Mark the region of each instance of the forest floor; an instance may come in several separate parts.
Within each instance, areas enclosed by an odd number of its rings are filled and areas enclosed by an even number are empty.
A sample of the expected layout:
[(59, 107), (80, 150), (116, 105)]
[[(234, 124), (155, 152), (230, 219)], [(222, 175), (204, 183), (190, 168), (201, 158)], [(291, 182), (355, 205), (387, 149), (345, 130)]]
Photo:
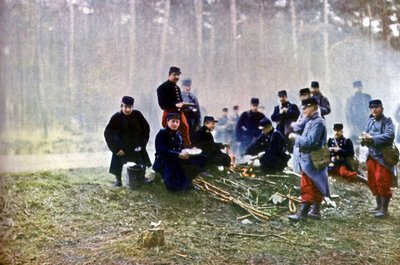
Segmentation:
[[(216, 200), (203, 191), (197, 190), (181, 193), (169, 193), (160, 179), (137, 190), (125, 188), (112, 188), (111, 183), (113, 178), (104, 167), (82, 169), (57, 170), (28, 173), (1, 174), (1, 187), (4, 191), (0, 199), (0, 264), (386, 264), (400, 264), (400, 200), (396, 191), (390, 206), (390, 214), (386, 219), (377, 220), (366, 210), (374, 205), (374, 200), (365, 184), (348, 182), (330, 178), (331, 190), (335, 197), (336, 208), (324, 206), (322, 221), (309, 220), (295, 224), (288, 221), (289, 210), (286, 201), (277, 205), (268, 200), (272, 192), (279, 191), (285, 194), (289, 191), (294, 196), (298, 196), (298, 177), (286, 175), (271, 177), (257, 176), (268, 180), (270, 184), (249, 179), (247, 184), (265, 188), (256, 198), (265, 201), (270, 217), (266, 222), (258, 221), (252, 217), (236, 220), (248, 213), (239, 207)], [(165, 245), (147, 249), (138, 244), (139, 235), (150, 227), (150, 223), (162, 221), (161, 225), (165, 233)], [(206, 180), (225, 188), (217, 182), (218, 174)]]

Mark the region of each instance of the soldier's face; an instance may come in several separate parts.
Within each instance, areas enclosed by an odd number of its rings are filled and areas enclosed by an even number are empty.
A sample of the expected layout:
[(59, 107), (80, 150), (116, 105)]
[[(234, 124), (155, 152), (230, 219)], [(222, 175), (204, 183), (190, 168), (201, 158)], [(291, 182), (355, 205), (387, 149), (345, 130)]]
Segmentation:
[(167, 125), (171, 130), (176, 131), (178, 128), (180, 124), (180, 120), (178, 119), (171, 119), (167, 121)]
[(211, 121), (209, 122), (208, 122), (205, 124), (207, 128), (211, 131), (213, 131), (215, 129), (216, 125), (216, 123)]
[(283, 97), (279, 97), (280, 103), (284, 103), (287, 102), (287, 96), (281, 96)]
[(310, 94), (302, 94), (304, 95), (300, 95), (300, 100), (304, 100), (310, 98)]
[(334, 130), (334, 137), (337, 138), (341, 138), (343, 135), (343, 130)]
[(306, 117), (311, 117), (312, 115), (313, 113), (314, 115), (315, 110), (315, 106), (310, 106), (303, 108), (303, 112)]
[(130, 115), (132, 113), (133, 109), (133, 105), (127, 105), (122, 103), (121, 106), (121, 110), (124, 115)]
[(228, 116), (228, 112), (227, 111), (223, 111), (222, 115), (225, 117)]
[(174, 72), (170, 74), (168, 79), (172, 82), (175, 83), (177, 83), (179, 81), (180, 73), (176, 73)]
[(253, 112), (257, 112), (258, 110), (258, 105), (251, 105), (250, 111), (251, 110)]
[(182, 86), (183, 91), (187, 93), (189, 93), (191, 91), (191, 87), (189, 86)]
[(379, 106), (380, 107), (374, 107), (370, 108), (370, 111), (373, 117), (379, 117), (381, 116), (383, 111), (383, 107)]
[(310, 90), (313, 95), (315, 95), (319, 93), (319, 88), (311, 88)]

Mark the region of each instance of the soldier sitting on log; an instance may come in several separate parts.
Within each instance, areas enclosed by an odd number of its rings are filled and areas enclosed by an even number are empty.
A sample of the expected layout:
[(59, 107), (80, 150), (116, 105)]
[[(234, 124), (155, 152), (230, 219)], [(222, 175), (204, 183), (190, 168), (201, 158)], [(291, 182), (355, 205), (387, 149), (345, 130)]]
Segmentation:
[(275, 130), (270, 119), (266, 117), (259, 122), (260, 129), (262, 129), (262, 134), (258, 137), (256, 141), (251, 144), (246, 150), (246, 154), (253, 155), (257, 155), (262, 152), (265, 152), (265, 154), (261, 156), (260, 160), (261, 168), (264, 172), (268, 173), (275, 172), (281, 172), (285, 168), (290, 157), (286, 152), (286, 146), (284, 137), (280, 131)]

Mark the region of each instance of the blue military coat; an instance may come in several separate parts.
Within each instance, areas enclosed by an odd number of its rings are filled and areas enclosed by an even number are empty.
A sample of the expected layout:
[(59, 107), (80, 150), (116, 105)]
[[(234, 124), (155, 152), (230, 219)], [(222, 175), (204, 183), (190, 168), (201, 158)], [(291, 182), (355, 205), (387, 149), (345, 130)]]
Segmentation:
[(261, 130), (259, 128), (259, 122), (266, 116), (260, 112), (246, 111), (241, 114), (237, 122), (235, 130), (236, 141), (241, 143), (240, 147), (240, 151), (243, 153), (250, 144), (254, 140), (261, 134)]
[(330, 192), (329, 188), (327, 167), (319, 171), (315, 168), (311, 159), (310, 153), (312, 150), (316, 150), (320, 148), (326, 144), (327, 135), (325, 121), (320, 115), (319, 113), (316, 113), (308, 119), (305, 125), (302, 135), (296, 137), (295, 144), (300, 150), (299, 162), (301, 170), (311, 179), (322, 194), (326, 197), (330, 197)]
[(354, 148), (353, 144), (351, 140), (344, 137), (340, 137), (342, 138), (329, 138), (328, 141), (328, 147), (339, 147), (340, 149), (338, 152), (330, 151), (330, 155), (331, 159), (335, 166), (344, 165), (349, 169), (351, 169), (351, 167), (346, 160), (347, 157), (353, 157), (354, 155)]
[(365, 124), (370, 113), (368, 106), (371, 99), (371, 96), (368, 94), (358, 92), (353, 95), (347, 100), (345, 109), (346, 119), (347, 123), (352, 134), (352, 137), (356, 139), (356, 137), (361, 135), (361, 134), (365, 128)]
[(395, 167), (387, 165), (383, 160), (382, 147), (392, 145), (395, 135), (395, 129), (392, 121), (390, 117), (387, 117), (383, 115), (377, 119), (371, 115), (368, 122), (366, 127), (365, 132), (370, 134), (373, 138), (373, 144), (368, 145), (368, 155), (390, 170), (393, 174)]
[[(273, 113), (271, 116), (271, 120), (277, 124), (276, 129), (282, 133), (283, 135), (287, 135), (291, 133), (293, 130), (290, 125), (293, 122), (297, 120), (300, 114), (300, 111), (297, 105), (293, 104), (289, 102), (286, 102), (281, 105), (275, 106)], [(280, 113), (280, 111), (282, 107), (289, 109), (286, 113)]]
[(179, 131), (173, 131), (168, 127), (159, 131), (156, 137), (155, 143), (156, 153), (153, 168), (156, 172), (160, 173), (168, 190), (173, 191), (189, 190), (192, 186), (191, 178), (195, 177), (196, 174), (199, 173), (204, 166), (206, 161), (205, 157), (199, 156), (191, 158), (187, 160), (180, 160), (179, 155), (183, 147), (183, 140)]
[(313, 96), (317, 100), (321, 114), (322, 118), (323, 117), (331, 113), (331, 109), (329, 100), (324, 96), (320, 93), (317, 94)]

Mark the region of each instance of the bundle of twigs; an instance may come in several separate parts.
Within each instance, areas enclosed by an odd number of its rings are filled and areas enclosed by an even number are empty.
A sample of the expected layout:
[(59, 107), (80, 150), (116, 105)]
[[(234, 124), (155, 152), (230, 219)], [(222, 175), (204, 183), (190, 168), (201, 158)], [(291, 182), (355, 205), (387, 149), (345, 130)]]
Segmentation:
[(207, 192), (210, 196), (223, 202), (235, 204), (245, 210), (249, 213), (255, 218), (260, 221), (267, 221), (270, 215), (258, 209), (254, 206), (248, 203), (244, 202), (239, 198), (236, 198), (226, 191), (210, 183), (199, 177), (198, 177), (193, 180), (193, 185), (198, 189)]

